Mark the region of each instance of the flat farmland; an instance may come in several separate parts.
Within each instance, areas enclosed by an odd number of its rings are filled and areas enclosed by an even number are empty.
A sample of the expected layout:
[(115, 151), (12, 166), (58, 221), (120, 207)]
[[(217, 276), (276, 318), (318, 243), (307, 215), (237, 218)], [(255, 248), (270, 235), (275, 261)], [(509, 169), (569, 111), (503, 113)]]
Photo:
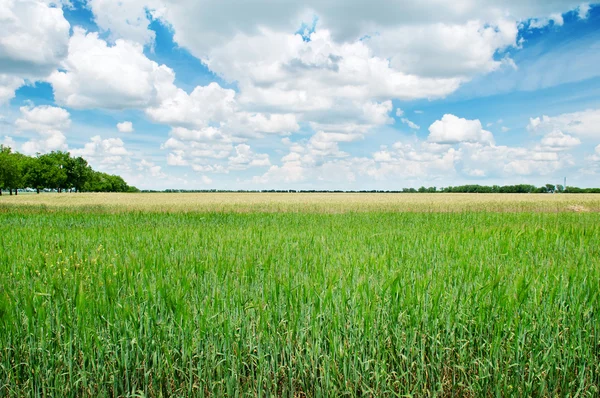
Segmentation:
[(471, 194), (445, 193), (425, 194), (361, 193), (142, 193), (138, 194), (126, 193), (86, 193), (68, 194), (46, 193), (42, 194), (20, 194), (16, 196), (3, 196), (0, 201), (0, 210), (15, 210), (22, 206), (26, 210), (67, 211), (86, 211), (118, 212), (137, 211), (162, 212), (331, 212), (453, 212), (476, 211), (507, 212), (596, 212), (600, 211), (600, 194)]
[(600, 380), (600, 196), (593, 195), (328, 194), (33, 194), (0, 197), (0, 396), (151, 396), (281, 396), (285, 397), (378, 396), (599, 396)]

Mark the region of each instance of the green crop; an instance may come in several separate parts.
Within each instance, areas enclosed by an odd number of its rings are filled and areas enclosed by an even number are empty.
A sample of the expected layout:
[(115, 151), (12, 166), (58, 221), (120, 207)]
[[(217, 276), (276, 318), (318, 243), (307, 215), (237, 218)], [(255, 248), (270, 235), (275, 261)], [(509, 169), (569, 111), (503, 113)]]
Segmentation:
[(599, 396), (600, 389), (600, 216), (596, 213), (509, 213), (465, 212), (449, 213), (347, 212), (343, 214), (227, 212), (174, 213), (85, 211), (49, 212), (21, 209), (0, 214), (0, 396), (260, 396), (330, 397), (339, 396)]

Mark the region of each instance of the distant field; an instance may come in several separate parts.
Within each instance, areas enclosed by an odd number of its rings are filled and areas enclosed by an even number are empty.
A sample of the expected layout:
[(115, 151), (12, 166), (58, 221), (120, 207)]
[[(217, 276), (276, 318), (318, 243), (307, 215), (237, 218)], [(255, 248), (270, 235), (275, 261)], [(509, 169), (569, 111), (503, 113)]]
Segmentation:
[(593, 195), (518, 195), (204, 194), (47, 194), (0, 197), (0, 397), (43, 396), (83, 397), (144, 396), (423, 397), (600, 396), (600, 201)]
[(600, 212), (600, 194), (401, 194), (337, 193), (333, 194), (265, 193), (158, 193), (124, 194), (114, 193), (46, 194), (21, 194), (17, 196), (0, 196), (0, 210), (16, 209), (22, 206), (29, 210), (36, 208), (48, 210), (92, 210), (114, 212), (130, 211), (191, 212), (223, 211), (228, 212), (325, 212), (331, 213), (375, 211), (388, 212), (441, 212), (490, 211), (510, 212), (521, 211), (548, 212)]

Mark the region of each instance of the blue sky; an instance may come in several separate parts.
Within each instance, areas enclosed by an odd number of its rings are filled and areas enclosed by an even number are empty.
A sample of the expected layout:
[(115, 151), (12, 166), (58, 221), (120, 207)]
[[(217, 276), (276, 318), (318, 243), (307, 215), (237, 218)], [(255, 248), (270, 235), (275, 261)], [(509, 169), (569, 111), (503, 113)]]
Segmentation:
[(124, 176), (129, 183), (145, 189), (183, 188), (192, 189), (380, 189), (467, 184), (560, 183), (565, 176), (572, 185), (598, 186), (600, 167), (600, 40), (600, 6), (566, 0), (540, 1), (489, 1), (486, 7), (468, 0), (460, 7), (431, 0), (420, 2), (364, 2), (273, 2), (258, 0), (252, 3), (214, 1), (110, 0), (67, 1), (32, 0), (21, 2), (5, 1), (9, 16), (0, 33), (0, 142), (28, 155), (62, 149), (86, 158), (94, 168)]

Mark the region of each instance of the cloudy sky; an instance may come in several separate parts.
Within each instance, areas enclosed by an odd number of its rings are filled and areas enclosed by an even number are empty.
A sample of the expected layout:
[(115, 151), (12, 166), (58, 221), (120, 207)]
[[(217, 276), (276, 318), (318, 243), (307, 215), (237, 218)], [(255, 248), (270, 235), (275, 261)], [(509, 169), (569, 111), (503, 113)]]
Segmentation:
[(196, 189), (380, 189), (467, 184), (561, 183), (566, 176), (570, 185), (600, 187), (600, 6), (568, 0), (311, 0), (305, 1), (275, 0), (0, 0), (0, 142), (28, 155), (62, 149), (86, 158), (94, 168), (123, 176), (130, 184), (149, 189), (179, 188)]

